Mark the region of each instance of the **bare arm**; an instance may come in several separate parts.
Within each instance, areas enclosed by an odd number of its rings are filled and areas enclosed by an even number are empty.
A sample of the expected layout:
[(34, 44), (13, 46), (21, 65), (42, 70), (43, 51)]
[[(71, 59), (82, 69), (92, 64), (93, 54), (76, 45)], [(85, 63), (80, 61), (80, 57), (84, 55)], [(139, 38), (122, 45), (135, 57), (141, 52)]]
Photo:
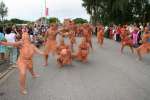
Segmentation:
[(41, 55), (45, 55), (45, 53), (37, 48), (36, 46), (32, 45), (36, 53), (40, 54)]
[(15, 43), (9, 42), (0, 42), (0, 45), (8, 46), (19, 47), (22, 45), (22, 42), (20, 41), (16, 42), (13, 42)]
[(44, 36), (44, 41), (46, 41), (48, 36), (48, 30), (47, 30)]

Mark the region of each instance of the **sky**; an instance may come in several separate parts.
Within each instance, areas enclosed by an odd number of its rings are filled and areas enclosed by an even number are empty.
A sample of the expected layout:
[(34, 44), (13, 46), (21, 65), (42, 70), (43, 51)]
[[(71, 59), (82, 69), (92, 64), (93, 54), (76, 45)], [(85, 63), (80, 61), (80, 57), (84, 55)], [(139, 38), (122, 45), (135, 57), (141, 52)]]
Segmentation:
[[(13, 18), (17, 18), (25, 20), (29, 20), (33, 21), (39, 18), (44, 15), (44, 10), (45, 6), (44, 0), (0, 0), (4, 2), (8, 8), (8, 19)], [(49, 9), (49, 17), (58, 17), (61, 21), (66, 18), (84, 18), (88, 20), (89, 20), (89, 16), (86, 12), (85, 8), (82, 7), (82, 0), (47, 0), (47, 6)]]

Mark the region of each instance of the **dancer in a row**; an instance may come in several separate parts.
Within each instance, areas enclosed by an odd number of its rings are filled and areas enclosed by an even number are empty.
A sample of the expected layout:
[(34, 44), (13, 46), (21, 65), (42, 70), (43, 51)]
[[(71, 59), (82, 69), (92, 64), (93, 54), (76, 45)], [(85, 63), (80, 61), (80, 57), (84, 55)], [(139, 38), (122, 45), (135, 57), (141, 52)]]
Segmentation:
[(121, 38), (121, 53), (123, 54), (124, 47), (129, 47), (130, 48), (132, 53), (134, 53), (133, 44), (133, 39), (132, 41), (131, 36), (129, 32), (129, 31), (124, 28), (123, 29), (122, 27), (120, 36)]
[(141, 46), (137, 48), (138, 60), (142, 60), (142, 56), (146, 54), (150, 53), (150, 33), (148, 27), (145, 27), (145, 31), (143, 37), (142, 38), (142, 42), (141, 40), (142, 44)]
[(101, 25), (99, 25), (98, 28), (97, 38), (98, 42), (100, 45), (101, 46), (103, 46), (104, 40), (104, 27)]
[(44, 50), (45, 54), (45, 62), (44, 66), (48, 66), (48, 60), (49, 54), (50, 52), (53, 56), (56, 52), (57, 43), (56, 39), (57, 35), (57, 25), (56, 24), (52, 24), (45, 35), (46, 40), (45, 47), (45, 52)]

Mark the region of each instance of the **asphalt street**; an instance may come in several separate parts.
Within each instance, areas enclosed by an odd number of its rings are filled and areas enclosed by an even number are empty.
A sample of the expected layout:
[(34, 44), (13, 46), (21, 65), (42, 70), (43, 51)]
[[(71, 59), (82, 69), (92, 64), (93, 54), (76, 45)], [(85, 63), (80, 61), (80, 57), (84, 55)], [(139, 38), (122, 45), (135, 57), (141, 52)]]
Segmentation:
[(56, 59), (51, 56), (49, 60), (49, 67), (42, 67), (43, 61), (43, 57), (36, 55), (34, 58), (34, 66), (36, 73), (40, 74), (40, 78), (33, 79), (29, 73), (28, 73), (27, 77), (27, 81), (28, 95), (23, 96), (19, 92), (18, 72), (16, 69), (0, 86), (0, 100), (150, 100), (150, 55), (145, 55), (143, 62), (136, 61), (136, 55), (130, 52), (129, 48), (125, 48), (123, 56), (120, 53), (120, 44), (112, 40), (105, 40), (104, 46), (103, 48), (98, 45), (95, 39), (93, 42), (94, 46), (94, 50), (91, 50), (89, 56), (88, 63), (84, 64), (74, 60), (72, 66), (66, 66), (60, 70), (57, 64)]

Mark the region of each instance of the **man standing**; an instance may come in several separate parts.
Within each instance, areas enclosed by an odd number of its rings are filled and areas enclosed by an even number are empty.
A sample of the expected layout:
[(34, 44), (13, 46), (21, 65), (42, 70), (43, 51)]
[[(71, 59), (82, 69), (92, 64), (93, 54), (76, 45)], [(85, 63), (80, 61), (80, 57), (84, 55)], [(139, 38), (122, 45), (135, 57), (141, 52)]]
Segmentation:
[[(4, 60), (5, 56), (6, 49), (5, 46), (0, 46), (0, 60)], [(3, 28), (1, 26), (0, 29), (0, 41), (5, 41), (5, 37), (3, 32)]]
[[(6, 29), (6, 33), (5, 37), (7, 41), (7, 42), (11, 42), (14, 43), (16, 39), (16, 35), (15, 32), (12, 31), (12, 28), (8, 28)], [(12, 47), (12, 46), (7, 47), (9, 48), (9, 52), (10, 62), (11, 64), (15, 64), (17, 59), (17, 49)]]

